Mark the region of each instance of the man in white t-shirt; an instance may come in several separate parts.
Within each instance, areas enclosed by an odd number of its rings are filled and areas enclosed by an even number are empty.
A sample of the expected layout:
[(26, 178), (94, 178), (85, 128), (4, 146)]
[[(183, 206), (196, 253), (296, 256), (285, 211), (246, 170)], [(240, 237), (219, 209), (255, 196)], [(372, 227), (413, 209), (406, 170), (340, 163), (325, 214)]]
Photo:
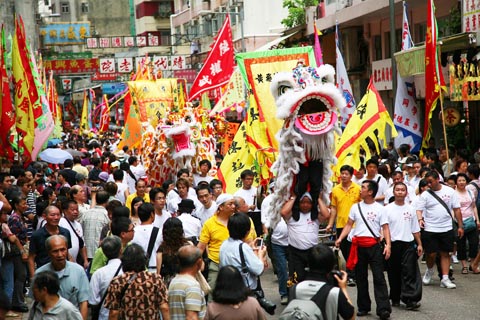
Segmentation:
[(236, 191), (233, 196), (237, 196), (243, 198), (249, 207), (249, 211), (253, 211), (257, 210), (257, 203), (256, 201), (257, 191), (256, 187), (253, 187), (254, 175), (253, 171), (246, 169), (241, 174), (242, 188)]
[[(73, 200), (69, 200), (62, 203), (62, 207), (63, 215), (59, 222), (59, 226), (65, 228), (70, 232), (71, 240), (71, 248), (68, 250), (70, 255), (73, 257), (72, 261), (83, 261), (82, 267), (87, 268), (88, 266), (88, 262), (87, 253), (83, 236), (83, 230), (82, 225), (78, 222), (76, 220), (79, 214), (78, 208), (78, 204)], [(76, 259), (80, 253), (81, 259)]]
[(149, 192), (150, 200), (154, 208), (155, 215), (153, 224), (160, 229), (160, 232), (162, 232), (164, 223), (167, 219), (171, 217), (171, 214), (167, 211), (166, 206), (166, 194), (164, 189), (157, 187), (153, 187)]
[(313, 206), (312, 196), (307, 192), (300, 197), (299, 206), (299, 212), (294, 215), (293, 208), (296, 199), (293, 195), (283, 206), (280, 212), (287, 225), (288, 235), (288, 245), (289, 263), (288, 267), (290, 280), (294, 282), (300, 282), (305, 280), (306, 272), (305, 268), (308, 266), (308, 256), (311, 248), (318, 244), (318, 237), (320, 220), (322, 216), (322, 212), (328, 211), (321, 199), (319, 200), (320, 208), (316, 217), (312, 217), (312, 204)]
[(204, 159), (199, 162), (199, 169), (197, 173), (193, 174), (194, 184), (193, 182), (194, 187), (197, 187), (200, 182), (204, 181), (208, 183), (210, 183), (213, 179), (213, 177), (209, 175), (208, 174), (212, 167), (212, 165), (210, 161), (206, 159)]
[(418, 264), (418, 257), (422, 255), (423, 249), (420, 234), (420, 228), (416, 216), (415, 209), (405, 201), (408, 196), (407, 185), (402, 181), (398, 181), (394, 183), (393, 190), (395, 201), (386, 206), (385, 211), (387, 213), (391, 239), (391, 253), (388, 263), (387, 271), (390, 290), (390, 297), (393, 306), (399, 306), (401, 299), (406, 305), (407, 310), (415, 310), (419, 308), (422, 295), (421, 275)]
[[(384, 204), (387, 205), (390, 203), (390, 199), (395, 196), (394, 195), (394, 185), (399, 182), (403, 182), (404, 181), (403, 172), (399, 171), (395, 171), (392, 175), (392, 177), (393, 185), (390, 187), (385, 191), (385, 195)], [(404, 202), (410, 205), (415, 197), (415, 190), (410, 186), (406, 184), (407, 188), (407, 194)]]
[(155, 218), (155, 215), (153, 205), (150, 203), (143, 203), (138, 209), (138, 215), (140, 219), (141, 223), (134, 228), (134, 237), (131, 243), (136, 243), (142, 247), (148, 259), (147, 263), (148, 263), (147, 267), (150, 272), (156, 272), (156, 253), (158, 248), (163, 240), (162, 232), (161, 228), (157, 233), (152, 250), (148, 253), (149, 242), (150, 244), (150, 238), (154, 236), (153, 232), (155, 227), (153, 223)]
[(359, 186), (366, 180), (371, 180), (375, 181), (378, 185), (378, 190), (374, 200), (378, 203), (383, 205), (385, 198), (385, 193), (388, 187), (388, 183), (384, 177), (378, 173), (378, 167), (379, 165), (377, 159), (369, 159), (366, 163), (366, 174), (364, 178), (359, 181)]
[(183, 199), (178, 205), (178, 214), (177, 218), (182, 222), (184, 233), (185, 238), (195, 240), (194, 243), (197, 243), (199, 238), (202, 227), (200, 220), (196, 217), (192, 216), (192, 213), (195, 209), (195, 205), (192, 199)]
[(217, 209), (217, 205), (215, 201), (213, 201), (212, 192), (209, 185), (201, 184), (197, 188), (196, 193), (197, 191), (197, 197), (200, 205), (196, 207), (195, 212), (192, 214), (196, 217), (199, 218), (202, 225), (214, 214)]
[[(372, 180), (364, 180), (361, 186), (361, 197), (363, 201), (353, 206), (350, 210), (348, 221), (335, 243), (338, 248), (342, 240), (349, 235), (355, 222), (355, 227), (352, 232), (352, 244), (349, 257), (347, 263), (347, 269), (355, 269), (357, 284), (357, 303), (358, 309), (357, 316), (367, 316), (371, 310), (371, 302), (368, 290), (368, 267), (370, 266), (373, 276), (374, 290), (374, 294), (376, 302), (376, 313), (382, 320), (390, 318), (391, 308), (388, 295), (388, 290), (384, 276), (384, 256), (387, 261), (390, 255), (390, 235), (388, 223), (388, 217), (385, 213), (384, 206), (375, 201), (378, 188), (377, 182)], [(381, 231), (386, 242), (383, 252), (380, 245)]]
[(123, 204), (121, 205), (125, 205), (126, 201), (126, 200), (130, 194), (128, 185), (122, 181), (124, 181), (124, 171), (119, 169), (116, 169), (112, 174), (114, 181), (117, 186), (117, 192), (115, 197)]
[[(456, 288), (456, 284), (452, 283), (448, 276), (450, 263), (450, 258), (449, 253), (453, 252), (455, 237), (453, 226), (452, 213), (458, 222), (458, 237), (461, 238), (464, 234), (462, 217), (460, 209), (460, 203), (457, 195), (453, 189), (440, 183), (440, 179), (437, 171), (430, 171), (425, 176), (430, 189), (422, 193), (416, 205), (416, 212), (420, 227), (425, 229), (422, 233), (422, 241), (426, 256), (427, 269), (423, 278), (423, 282), (426, 286), (431, 283), (434, 272), (433, 268), (434, 266), (437, 253), (440, 253), (440, 264), (442, 276), (441, 287), (451, 289)], [(443, 204), (436, 198), (437, 196), (442, 200)], [(448, 206), (448, 212), (445, 207)]]

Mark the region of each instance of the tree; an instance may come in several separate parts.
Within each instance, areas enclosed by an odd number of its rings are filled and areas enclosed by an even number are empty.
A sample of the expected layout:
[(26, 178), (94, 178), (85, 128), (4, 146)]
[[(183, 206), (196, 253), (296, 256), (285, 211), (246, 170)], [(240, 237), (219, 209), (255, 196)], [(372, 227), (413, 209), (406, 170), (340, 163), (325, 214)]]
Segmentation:
[(288, 28), (291, 28), (297, 26), (306, 24), (305, 10), (307, 7), (314, 6), (318, 6), (318, 0), (283, 0), (283, 7), (288, 9), (288, 16), (282, 20), (282, 24)]

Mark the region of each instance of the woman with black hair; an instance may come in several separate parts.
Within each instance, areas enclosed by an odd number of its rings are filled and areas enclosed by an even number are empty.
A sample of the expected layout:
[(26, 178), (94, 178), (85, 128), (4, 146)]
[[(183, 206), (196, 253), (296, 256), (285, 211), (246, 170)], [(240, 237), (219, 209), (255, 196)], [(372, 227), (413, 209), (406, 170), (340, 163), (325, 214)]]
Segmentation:
[(144, 203), (144, 199), (141, 197), (134, 197), (136, 198), (132, 199), (131, 206), (131, 214), (130, 219), (131, 219), (134, 226), (140, 225), (141, 222), (138, 216), (138, 208)]
[(264, 312), (256, 299), (250, 296), (250, 290), (246, 286), (238, 269), (232, 266), (223, 266), (219, 271), (215, 288), (212, 293), (213, 301), (208, 304), (205, 320), (213, 319), (220, 320), (261, 320), (266, 319)]
[(156, 254), (157, 264), (156, 266), (158, 275), (161, 274), (167, 287), (169, 286), (170, 282), (180, 270), (178, 255), (178, 250), (183, 246), (189, 244), (189, 242), (184, 236), (184, 231), (182, 223), (178, 218), (171, 217), (167, 219), (163, 226), (162, 234), (163, 238), (163, 242), (159, 247)]

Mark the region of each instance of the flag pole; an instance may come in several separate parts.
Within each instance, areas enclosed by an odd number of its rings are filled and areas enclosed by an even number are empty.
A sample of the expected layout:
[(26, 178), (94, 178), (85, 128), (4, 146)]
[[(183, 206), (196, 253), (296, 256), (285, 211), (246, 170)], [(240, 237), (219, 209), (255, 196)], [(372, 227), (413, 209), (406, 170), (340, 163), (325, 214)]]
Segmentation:
[[(444, 102), (441, 84), (439, 82), (438, 84), (440, 87), (440, 99), (439, 97), (442, 119), (442, 125), (444, 142), (446, 151), (447, 161), (447, 168), (450, 173), (450, 169), (449, 152), (447, 136), (446, 132), (446, 128), (444, 112)], [(441, 58), (441, 46), (439, 46), (439, 47), (438, 53)], [(441, 65), (440, 63), (438, 72), (442, 72)], [(440, 77), (437, 78), (440, 79)]]

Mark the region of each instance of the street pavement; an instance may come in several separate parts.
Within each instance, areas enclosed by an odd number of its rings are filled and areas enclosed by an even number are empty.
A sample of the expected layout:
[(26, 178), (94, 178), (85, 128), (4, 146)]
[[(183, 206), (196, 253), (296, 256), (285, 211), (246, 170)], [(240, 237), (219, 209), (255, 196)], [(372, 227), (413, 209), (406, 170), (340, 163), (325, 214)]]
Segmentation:
[[(408, 311), (403, 304), (399, 307), (392, 307), (391, 319), (398, 320), (444, 320), (451, 319), (480, 320), (480, 275), (470, 273), (466, 275), (461, 274), (461, 264), (453, 264), (455, 281), (457, 285), (457, 289), (448, 289), (440, 288), (440, 282), (438, 277), (434, 277), (431, 285), (423, 287), (423, 298), (421, 302), (421, 307), (416, 311)], [(267, 319), (277, 319), (284, 308), (280, 303), (280, 297), (278, 293), (278, 283), (276, 277), (273, 272), (272, 268), (268, 268), (262, 276), (262, 285), (264, 289), (266, 297), (277, 304), (276, 314), (272, 316), (267, 315)], [(373, 294), (373, 286), (371, 273), (369, 274), (370, 294), (373, 312), (368, 316), (360, 318), (366, 320), (379, 318), (375, 314), (375, 300)], [(348, 287), (349, 294), (356, 308), (356, 287)], [(11, 317), (6, 319), (28, 319), (28, 314), (26, 313), (21, 317)], [(423, 276), (426, 266), (420, 263), (420, 268)], [(32, 301), (28, 299), (30, 306)], [(385, 280), (387, 276), (385, 272)]]
[[(439, 278), (435, 276), (431, 285), (427, 286), (423, 286), (423, 297), (421, 303), (421, 307), (416, 311), (408, 311), (403, 304), (399, 307), (392, 307), (391, 319), (398, 320), (436, 320), (459, 319), (480, 319), (480, 274), (474, 274), (470, 273), (466, 275), (461, 274), (461, 264), (453, 264), (456, 289), (448, 289), (440, 288), (440, 282)], [(278, 293), (278, 283), (272, 269), (270, 267), (262, 276), (262, 285), (265, 291), (265, 296), (277, 304), (276, 314), (273, 316), (268, 315), (266, 319), (277, 319), (285, 306), (280, 305), (280, 297)], [(357, 319), (379, 319), (375, 314), (376, 307), (373, 292), (373, 285), (371, 273), (369, 273), (370, 295), (372, 302), (371, 315), (363, 317)], [(348, 292), (355, 306), (357, 312), (356, 301), (357, 296), (355, 287), (348, 287)], [(420, 269), (423, 275), (426, 268), (426, 264), (420, 264)], [(386, 272), (385, 277), (388, 284)]]

